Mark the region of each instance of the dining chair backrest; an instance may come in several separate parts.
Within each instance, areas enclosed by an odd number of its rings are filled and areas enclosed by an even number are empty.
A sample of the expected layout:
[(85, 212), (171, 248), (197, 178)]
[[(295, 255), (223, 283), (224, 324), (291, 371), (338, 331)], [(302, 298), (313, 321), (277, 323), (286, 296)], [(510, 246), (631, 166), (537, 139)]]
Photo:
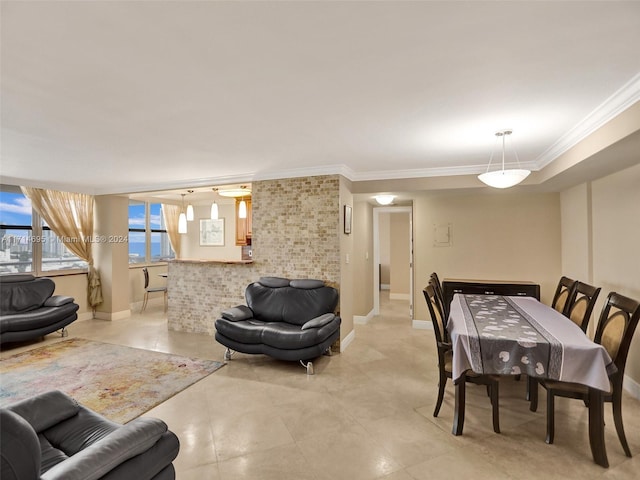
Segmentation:
[(585, 332), (591, 317), (593, 309), (601, 289), (587, 284), (577, 280), (568, 300), (565, 314)]
[(438, 276), (436, 272), (433, 272), (430, 276), (429, 282), (432, 283), (440, 301), (441, 306), (444, 319), (448, 318), (449, 310), (448, 306), (444, 304), (444, 299), (442, 285)]
[(617, 374), (621, 378), (623, 375), (630, 345), (640, 317), (640, 302), (612, 291), (608, 296), (605, 304), (601, 313), (598, 325), (594, 339), (594, 342), (602, 345), (607, 351), (612, 359), (618, 370)]
[(431, 280), (430, 282), (423, 290), (424, 295), (433, 324), (436, 341), (439, 344), (444, 343), (446, 336), (445, 331), (446, 325), (443, 318), (442, 309), (437, 293)]
[(568, 277), (562, 276), (557, 286), (553, 299), (551, 306), (557, 311), (566, 315), (568, 305), (568, 301), (572, 293), (574, 286), (575, 288), (576, 281)]
[(144, 277), (144, 289), (148, 288), (149, 284), (149, 275), (147, 267), (143, 267), (142, 270)]

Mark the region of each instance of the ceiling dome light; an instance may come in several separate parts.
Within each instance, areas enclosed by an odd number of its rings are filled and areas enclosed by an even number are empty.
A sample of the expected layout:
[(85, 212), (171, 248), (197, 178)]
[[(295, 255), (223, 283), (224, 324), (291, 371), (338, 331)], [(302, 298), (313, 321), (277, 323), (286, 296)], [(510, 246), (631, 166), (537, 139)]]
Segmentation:
[(246, 186), (242, 186), (238, 188), (231, 188), (225, 189), (219, 188), (217, 193), (221, 196), (226, 197), (243, 197), (251, 195), (251, 189)]
[[(495, 133), (497, 138), (502, 137), (502, 169), (490, 172), (489, 171), (493, 157), (493, 150), (487, 168), (487, 172), (478, 176), (479, 180), (480, 180), (487, 185), (494, 188), (508, 188), (516, 185), (522, 182), (531, 172), (525, 169), (505, 169), (505, 139), (512, 134), (512, 130), (507, 129)], [(514, 147), (515, 158), (519, 166), (519, 160)]]
[(396, 196), (387, 194), (382, 194), (384, 195), (377, 195), (374, 197), (376, 201), (379, 205), (385, 205), (383, 206), (389, 205), (392, 203)]

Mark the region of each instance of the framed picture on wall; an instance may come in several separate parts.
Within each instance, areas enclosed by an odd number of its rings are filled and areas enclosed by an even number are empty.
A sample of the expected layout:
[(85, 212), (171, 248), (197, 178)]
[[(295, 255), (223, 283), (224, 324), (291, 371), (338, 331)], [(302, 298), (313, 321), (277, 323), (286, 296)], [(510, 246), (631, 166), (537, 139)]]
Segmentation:
[(344, 232), (345, 234), (349, 234), (351, 233), (352, 225), (352, 207), (349, 205), (345, 205), (344, 208)]
[(224, 219), (219, 219), (215, 220), (209, 219), (200, 219), (200, 246), (224, 246)]

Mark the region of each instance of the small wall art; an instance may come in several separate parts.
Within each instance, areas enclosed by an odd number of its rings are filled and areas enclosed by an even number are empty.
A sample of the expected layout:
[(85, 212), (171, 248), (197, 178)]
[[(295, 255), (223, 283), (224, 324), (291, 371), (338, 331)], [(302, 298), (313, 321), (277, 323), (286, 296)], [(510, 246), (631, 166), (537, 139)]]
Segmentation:
[(224, 219), (219, 219), (215, 220), (209, 219), (200, 219), (200, 246), (224, 246)]

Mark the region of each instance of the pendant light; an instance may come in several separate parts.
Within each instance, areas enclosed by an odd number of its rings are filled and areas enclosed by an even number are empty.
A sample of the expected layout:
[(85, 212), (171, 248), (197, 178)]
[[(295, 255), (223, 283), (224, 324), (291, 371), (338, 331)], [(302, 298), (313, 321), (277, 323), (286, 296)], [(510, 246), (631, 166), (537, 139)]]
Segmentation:
[[(213, 220), (217, 220), (219, 217), (219, 212), (218, 205), (216, 202), (214, 197), (214, 199), (211, 208), (210, 218)], [(217, 188), (213, 188), (214, 194), (217, 192)]]
[[(194, 209), (192, 204), (190, 203), (189, 203), (186, 210), (186, 220), (191, 221), (195, 220), (194, 219)], [(195, 191), (193, 190), (188, 190), (188, 193), (191, 194)]]
[(182, 208), (181, 212), (179, 216), (178, 225), (178, 233), (181, 234), (186, 234), (187, 232), (187, 219), (186, 215), (184, 211), (184, 200), (185, 194), (181, 194), (182, 196)]
[(247, 206), (246, 202), (243, 197), (239, 203), (238, 210), (238, 218), (242, 219), (246, 219), (247, 217)]
[[(512, 134), (512, 130), (507, 129), (495, 133), (497, 138), (502, 138), (502, 169), (489, 172), (489, 170), (493, 156), (493, 150), (485, 173), (478, 176), (481, 181), (487, 185), (494, 188), (508, 188), (516, 185), (523, 181), (530, 173), (530, 171), (525, 169), (505, 169), (505, 141), (506, 137)], [(519, 160), (514, 148), (514, 152), (519, 167)]]

